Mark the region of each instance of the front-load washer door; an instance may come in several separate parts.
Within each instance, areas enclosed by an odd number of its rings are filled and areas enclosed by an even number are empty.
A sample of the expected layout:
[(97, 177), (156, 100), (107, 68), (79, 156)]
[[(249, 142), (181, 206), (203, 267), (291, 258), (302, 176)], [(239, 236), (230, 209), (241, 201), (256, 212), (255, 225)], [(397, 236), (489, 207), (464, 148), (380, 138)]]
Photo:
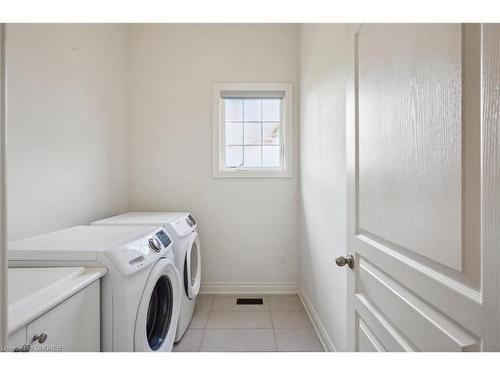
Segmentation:
[(184, 265), (184, 286), (185, 292), (188, 298), (191, 299), (195, 298), (198, 294), (200, 289), (201, 281), (201, 248), (200, 243), (199, 236), (197, 232), (192, 232), (187, 249)]
[(173, 346), (180, 309), (181, 285), (181, 280), (178, 272), (172, 260), (165, 258), (161, 258), (152, 268), (143, 292), (138, 310), (135, 327), (134, 336), (134, 351), (171, 351)]

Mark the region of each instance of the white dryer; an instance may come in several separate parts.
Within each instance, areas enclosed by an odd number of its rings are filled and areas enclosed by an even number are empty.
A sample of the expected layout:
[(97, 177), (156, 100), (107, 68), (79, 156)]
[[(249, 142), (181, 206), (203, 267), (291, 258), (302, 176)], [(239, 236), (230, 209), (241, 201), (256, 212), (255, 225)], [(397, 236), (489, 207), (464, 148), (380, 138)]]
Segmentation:
[(201, 279), (201, 249), (199, 236), (197, 230), (197, 224), (191, 213), (184, 213), (174, 212), (170, 213), (164, 212), (132, 212), (97, 221), (92, 223), (92, 225), (108, 226), (112, 225), (149, 225), (162, 226), (172, 238), (174, 243), (174, 259), (183, 283), (183, 290), (181, 300), (181, 305), (176, 337), (176, 342), (180, 340), (184, 334), (190, 322), (194, 312), (196, 299), (200, 289)]
[(101, 348), (105, 351), (171, 351), (174, 342), (179, 313), (182, 283), (173, 258), (172, 241), (164, 229), (157, 227), (117, 227), (80, 226), (9, 243), (8, 248), (9, 268), (28, 267), (104, 266), (109, 270), (101, 281)]

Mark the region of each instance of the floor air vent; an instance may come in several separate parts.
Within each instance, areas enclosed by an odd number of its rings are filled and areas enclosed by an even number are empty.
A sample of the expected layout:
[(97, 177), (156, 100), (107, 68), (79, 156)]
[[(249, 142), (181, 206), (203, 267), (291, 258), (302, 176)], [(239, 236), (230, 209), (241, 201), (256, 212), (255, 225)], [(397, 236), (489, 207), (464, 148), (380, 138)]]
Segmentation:
[(236, 304), (239, 305), (263, 305), (263, 299), (261, 298), (237, 298)]

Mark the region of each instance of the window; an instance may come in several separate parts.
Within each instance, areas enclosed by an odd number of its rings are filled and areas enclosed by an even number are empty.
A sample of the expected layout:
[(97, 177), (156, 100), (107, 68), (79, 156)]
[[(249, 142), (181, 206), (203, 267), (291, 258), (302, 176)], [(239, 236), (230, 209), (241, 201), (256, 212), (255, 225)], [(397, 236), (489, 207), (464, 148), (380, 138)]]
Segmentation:
[(291, 165), (292, 149), (292, 84), (218, 84), (214, 86), (213, 161), (213, 171), (214, 177), (292, 177)]

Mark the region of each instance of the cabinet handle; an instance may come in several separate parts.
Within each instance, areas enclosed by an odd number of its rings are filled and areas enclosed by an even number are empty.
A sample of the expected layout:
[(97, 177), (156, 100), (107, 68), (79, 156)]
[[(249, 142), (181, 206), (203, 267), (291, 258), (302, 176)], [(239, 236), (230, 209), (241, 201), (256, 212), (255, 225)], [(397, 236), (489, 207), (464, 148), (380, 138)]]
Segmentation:
[(32, 341), (37, 341), (41, 344), (45, 342), (47, 340), (48, 336), (47, 332), (45, 331), (38, 335), (34, 335)]

